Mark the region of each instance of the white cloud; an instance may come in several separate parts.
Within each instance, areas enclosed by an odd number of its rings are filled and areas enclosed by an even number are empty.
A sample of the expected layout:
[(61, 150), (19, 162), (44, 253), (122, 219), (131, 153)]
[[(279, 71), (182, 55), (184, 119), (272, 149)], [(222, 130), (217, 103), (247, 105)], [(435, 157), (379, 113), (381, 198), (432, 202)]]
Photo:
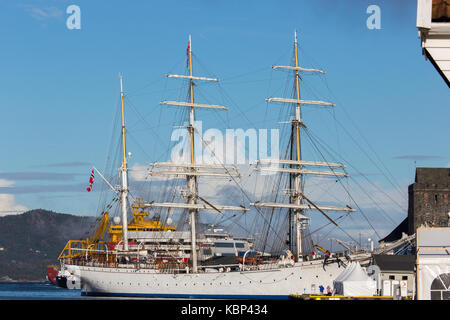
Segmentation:
[(54, 18), (61, 18), (64, 14), (63, 10), (60, 9), (56, 7), (50, 6), (52, 7), (43, 7), (43, 8), (32, 5), (21, 5), (34, 19), (42, 21), (43, 20)]
[(7, 187), (11, 186), (15, 184), (14, 181), (12, 181), (4, 179), (0, 179), (0, 187)]
[(7, 194), (0, 194), (0, 216), (3, 216), (16, 214), (20, 214), (28, 210), (28, 208), (27, 207), (16, 203), (13, 195)]
[[(27, 207), (16, 203), (14, 196), (15, 195), (7, 194), (0, 194), (0, 216), (3, 216), (16, 214), (20, 214), (28, 210), (28, 208)], [(11, 186), (15, 184), (14, 181), (12, 181), (4, 179), (0, 179), (0, 187), (6, 187)]]
[(129, 175), (132, 180), (139, 181), (147, 181), (149, 177), (149, 167), (148, 165), (144, 165), (137, 163), (136, 162), (129, 170)]

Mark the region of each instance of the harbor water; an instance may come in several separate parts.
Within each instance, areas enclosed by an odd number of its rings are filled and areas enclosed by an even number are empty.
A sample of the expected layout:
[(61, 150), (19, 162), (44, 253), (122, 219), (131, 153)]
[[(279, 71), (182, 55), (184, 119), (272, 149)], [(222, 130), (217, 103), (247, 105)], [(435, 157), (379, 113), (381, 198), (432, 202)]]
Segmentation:
[[(167, 300), (163, 298), (137, 297), (105, 297), (81, 296), (81, 290), (71, 290), (59, 287), (48, 282), (0, 282), (0, 300), (148, 300), (146, 301), (153, 300), (158, 301)], [(172, 298), (171, 301), (178, 300), (187, 300), (182, 298)]]
[(58, 287), (48, 282), (0, 282), (0, 300), (61, 300), (84, 299), (81, 295), (81, 290), (69, 290)]

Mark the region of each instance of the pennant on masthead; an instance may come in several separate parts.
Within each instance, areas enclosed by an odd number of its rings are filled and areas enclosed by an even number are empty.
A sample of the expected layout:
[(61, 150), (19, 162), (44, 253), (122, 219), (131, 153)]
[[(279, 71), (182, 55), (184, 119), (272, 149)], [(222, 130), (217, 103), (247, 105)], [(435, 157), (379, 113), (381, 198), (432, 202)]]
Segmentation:
[(94, 180), (94, 169), (92, 169), (91, 174), (89, 181), (89, 187), (86, 189), (89, 193), (92, 189), (92, 188)]
[(189, 64), (190, 48), (190, 38), (188, 43), (187, 50), (187, 60), (186, 65), (188, 68)]

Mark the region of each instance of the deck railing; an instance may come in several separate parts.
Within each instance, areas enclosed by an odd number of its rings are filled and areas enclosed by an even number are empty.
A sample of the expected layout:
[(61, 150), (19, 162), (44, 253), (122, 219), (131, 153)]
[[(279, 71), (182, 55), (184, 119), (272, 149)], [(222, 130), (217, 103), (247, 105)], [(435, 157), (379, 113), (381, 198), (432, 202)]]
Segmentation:
[[(112, 268), (129, 269), (140, 270), (138, 269), (153, 270), (157, 273), (187, 273), (191, 272), (191, 264), (183, 261), (178, 260), (178, 257), (156, 259), (152, 257), (149, 259), (137, 253), (125, 254), (116, 251), (89, 249), (75, 249), (84, 253), (74, 258), (64, 258), (60, 260), (62, 264), (89, 267)], [(218, 263), (209, 265), (206, 263), (203, 264), (199, 263), (198, 270), (205, 273), (238, 271), (243, 272), (248, 272), (266, 270), (270, 270), (293, 267), (294, 263), (293, 260), (286, 259), (282, 260), (273, 258), (269, 259), (247, 258), (244, 260), (236, 261), (236, 263), (222, 264)], [(324, 259), (316, 259), (305, 262), (312, 264), (322, 264)]]

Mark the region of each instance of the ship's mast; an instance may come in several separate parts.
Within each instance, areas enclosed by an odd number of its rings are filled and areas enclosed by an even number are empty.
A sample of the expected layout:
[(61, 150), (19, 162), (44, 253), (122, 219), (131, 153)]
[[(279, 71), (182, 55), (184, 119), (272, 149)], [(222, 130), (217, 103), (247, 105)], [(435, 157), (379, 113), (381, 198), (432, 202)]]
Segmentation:
[(127, 170), (128, 172), (127, 166), (126, 151), (125, 128), (124, 108), (123, 97), (123, 84), (122, 77), (120, 74), (121, 101), (121, 105), (122, 127), (122, 140), (123, 158), (120, 170), (121, 172), (122, 187), (121, 194), (122, 223), (123, 243), (123, 250), (128, 252), (128, 241), (127, 210), (127, 201), (128, 189)]
[[(301, 104), (297, 102), (295, 110), (295, 119), (292, 123), (292, 129), (295, 129), (296, 155), (296, 160), (300, 162), (301, 160), (300, 126), (301, 122)], [(302, 214), (303, 210), (301, 209), (295, 209), (294, 211), (295, 215), (294, 215), (296, 230), (296, 260), (300, 259), (302, 251), (302, 244), (301, 225), (302, 221), (299, 219), (304, 215)], [(293, 199), (298, 206), (302, 203), (302, 199), (301, 194), (303, 194), (302, 185), (302, 174), (291, 174), (291, 179), (294, 175), (294, 190)], [(300, 98), (299, 70), (295, 70), (295, 77), (296, 97), (299, 102)], [(298, 68), (298, 50), (297, 31), (295, 30), (294, 48), (295, 52), (295, 67)], [(298, 165), (297, 168), (301, 170), (301, 165)]]
[[(191, 238), (191, 251), (192, 269), (195, 274), (198, 270), (197, 267), (196, 224), (196, 209), (189, 209), (189, 215)], [(190, 156), (191, 164), (194, 165), (195, 163), (194, 144), (194, 131), (195, 119), (194, 108), (192, 105), (190, 108), (189, 120), (189, 124), (188, 128), (190, 137)], [(196, 177), (193, 175), (186, 176), (187, 181), (188, 193), (188, 204), (196, 204), (196, 192), (197, 188), (196, 183)], [(193, 106), (194, 102), (194, 85), (192, 77), (192, 48), (191, 37), (189, 34), (189, 49), (188, 53), (189, 63), (189, 76), (191, 77), (189, 81), (189, 94), (190, 102)], [(193, 172), (194, 168), (193, 167), (189, 169)]]
[[(175, 208), (188, 210), (189, 216), (191, 239), (191, 250), (192, 272), (198, 273), (196, 234), (196, 215), (199, 210), (207, 210), (221, 212), (225, 210), (242, 211), (247, 211), (248, 209), (242, 206), (229, 206), (212, 204), (197, 194), (197, 176), (226, 177), (240, 177), (236, 167), (212, 164), (195, 163), (194, 143), (195, 133), (200, 134), (195, 128), (195, 108), (223, 110), (227, 110), (225, 106), (195, 103), (194, 98), (194, 80), (203, 81), (218, 82), (219, 80), (215, 78), (200, 77), (193, 75), (192, 60), (192, 49), (191, 36), (189, 36), (188, 49), (188, 59), (189, 75), (179, 75), (167, 74), (167, 77), (172, 78), (189, 79), (189, 102), (167, 101), (163, 101), (159, 104), (185, 107), (189, 108), (189, 122), (187, 127), (189, 135), (190, 151), (190, 159), (187, 163), (171, 162), (154, 163), (149, 175), (163, 175), (179, 177), (185, 177), (187, 184), (187, 203), (175, 203), (171, 202), (165, 203), (158, 203), (152, 202), (144, 205), (148, 207)], [(170, 168), (167, 171), (159, 170), (159, 168)], [(218, 168), (226, 171), (224, 172), (217, 172)], [(203, 202), (204, 203), (198, 203), (197, 199)]]
[[(295, 66), (272, 66), (273, 69), (285, 69), (294, 71), (295, 77), (295, 97), (290, 99), (282, 98), (269, 98), (265, 101), (274, 102), (289, 103), (295, 105), (295, 115), (291, 121), (291, 132), (290, 159), (285, 160), (263, 159), (257, 160), (261, 165), (265, 164), (276, 163), (290, 166), (279, 168), (271, 166), (266, 167), (262, 166), (255, 169), (261, 171), (270, 171), (290, 174), (290, 183), (289, 198), (289, 203), (279, 203), (269, 202), (265, 203), (257, 202), (250, 204), (257, 207), (280, 208), (289, 209), (289, 247), (292, 251), (294, 247), (292, 240), (292, 218), (296, 229), (295, 260), (300, 262), (302, 255), (302, 225), (309, 219), (303, 214), (305, 210), (317, 210), (334, 224), (337, 225), (323, 210), (336, 211), (344, 211), (351, 212), (355, 210), (350, 207), (318, 206), (305, 196), (303, 190), (304, 186), (303, 181), (304, 175), (319, 175), (339, 177), (347, 177), (348, 173), (335, 171), (333, 168), (345, 168), (342, 164), (326, 162), (310, 161), (302, 161), (301, 144), (300, 127), (306, 128), (301, 116), (301, 105), (334, 106), (332, 103), (320, 101), (304, 100), (300, 99), (300, 72), (309, 72), (324, 73), (323, 71), (315, 69), (304, 68), (299, 66), (297, 33), (295, 30), (294, 35), (294, 46)], [(306, 167), (329, 167), (331, 171), (312, 170)], [(294, 217), (291, 216), (293, 211)], [(307, 203), (303, 203), (305, 199)]]

